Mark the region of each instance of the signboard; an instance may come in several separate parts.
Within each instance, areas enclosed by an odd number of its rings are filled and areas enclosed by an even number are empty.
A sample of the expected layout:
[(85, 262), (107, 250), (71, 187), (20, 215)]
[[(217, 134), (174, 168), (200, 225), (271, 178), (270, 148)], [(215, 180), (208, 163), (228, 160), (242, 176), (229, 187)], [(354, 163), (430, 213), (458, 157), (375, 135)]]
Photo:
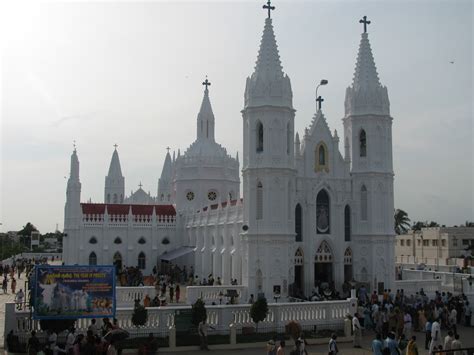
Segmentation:
[(35, 272), (34, 296), (33, 319), (61, 319), (94, 318), (115, 317), (115, 266), (65, 266), (37, 265)]

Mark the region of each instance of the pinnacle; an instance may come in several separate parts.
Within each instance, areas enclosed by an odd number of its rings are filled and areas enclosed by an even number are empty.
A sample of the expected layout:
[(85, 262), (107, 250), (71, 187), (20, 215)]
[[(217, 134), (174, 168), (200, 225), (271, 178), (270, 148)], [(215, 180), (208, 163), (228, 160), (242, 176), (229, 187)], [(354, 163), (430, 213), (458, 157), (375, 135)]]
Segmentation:
[(117, 149), (116, 150), (116, 146), (112, 156), (111, 162), (109, 167), (108, 176), (110, 177), (114, 176), (116, 177), (120, 177), (124, 176), (122, 174), (120, 162)]
[(279, 78), (283, 77), (283, 73), (277, 45), (271, 18), (265, 18), (265, 25), (262, 37), (259, 51), (256, 63), (254, 75), (269, 79)]

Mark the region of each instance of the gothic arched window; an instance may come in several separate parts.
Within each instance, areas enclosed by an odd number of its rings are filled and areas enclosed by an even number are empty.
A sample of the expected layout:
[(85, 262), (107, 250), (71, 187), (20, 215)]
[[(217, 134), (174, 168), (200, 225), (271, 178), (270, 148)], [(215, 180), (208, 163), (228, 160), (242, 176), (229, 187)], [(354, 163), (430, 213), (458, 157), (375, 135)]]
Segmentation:
[(144, 253), (143, 252), (139, 252), (141, 253), (138, 256), (138, 268), (143, 270), (144, 269), (146, 268), (146, 257)]
[(360, 157), (366, 157), (367, 155), (367, 142), (366, 133), (364, 129), (363, 128), (360, 132), (359, 137), (360, 155)]
[(263, 152), (264, 146), (263, 144), (264, 140), (264, 133), (263, 124), (259, 121), (257, 121), (256, 130), (256, 140), (257, 138), (256, 151), (259, 152)]
[(89, 265), (97, 265), (97, 257), (95, 252), (91, 252), (89, 256)]
[(94, 236), (90, 238), (89, 243), (92, 244), (97, 244), (97, 241), (98, 243), (96, 236), (95, 238)]
[(146, 241), (144, 237), (142, 237), (138, 240), (138, 244), (143, 244), (141, 245), (146, 244)]
[(327, 191), (324, 189), (319, 192), (317, 196), (316, 218), (317, 234), (330, 234), (330, 200)]
[(257, 187), (257, 192), (256, 196), (257, 200), (256, 207), (256, 219), (259, 220), (263, 219), (263, 186), (261, 182), (258, 182)]
[(350, 241), (351, 239), (351, 210), (349, 205), (346, 205), (344, 211), (344, 231), (345, 241)]
[(301, 242), (302, 240), (302, 208), (300, 204), (298, 203), (295, 208), (295, 228), (296, 238), (296, 242)]
[(316, 147), (315, 152), (315, 166), (314, 168), (316, 172), (324, 171), (329, 172), (328, 161), (328, 150), (324, 142), (320, 142)]
[(120, 237), (116, 237), (114, 241), (115, 244), (121, 244), (122, 242), (121, 238)]
[(164, 237), (161, 242), (163, 245), (167, 245), (170, 244), (170, 241), (168, 237)]
[(361, 204), (360, 208), (361, 210), (361, 220), (362, 220), (366, 221), (368, 218), (368, 194), (367, 189), (365, 185), (362, 185), (360, 194), (361, 194), (360, 198)]

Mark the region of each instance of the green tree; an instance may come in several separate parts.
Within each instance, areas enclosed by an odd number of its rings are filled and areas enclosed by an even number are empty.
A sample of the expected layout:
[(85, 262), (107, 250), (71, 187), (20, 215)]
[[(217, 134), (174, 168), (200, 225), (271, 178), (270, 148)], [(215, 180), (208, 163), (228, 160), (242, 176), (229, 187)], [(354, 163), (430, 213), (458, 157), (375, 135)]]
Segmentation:
[(405, 211), (398, 208), (395, 212), (394, 217), (395, 221), (394, 226), (395, 224), (395, 231), (397, 235), (406, 234), (407, 232), (410, 228), (410, 219)]
[(143, 305), (142, 306), (138, 300), (135, 301), (134, 310), (132, 316), (132, 324), (136, 326), (137, 327), (145, 325), (148, 317), (147, 310)]
[(417, 222), (414, 222), (411, 228), (414, 231), (421, 231), (421, 229), (427, 227), (427, 226), (426, 222), (419, 221), (415, 221)]
[(258, 331), (258, 323), (264, 320), (267, 316), (269, 311), (267, 302), (266, 298), (262, 297), (252, 304), (250, 311), (250, 315), (252, 319), (256, 324), (256, 328)]
[(194, 304), (192, 306), (192, 323), (196, 326), (198, 326), (200, 322), (207, 319), (207, 312), (205, 306), (205, 304), (202, 299), (198, 298)]
[(31, 236), (31, 232), (35, 231), (39, 231), (37, 229), (32, 223), (28, 222), (27, 223), (20, 231), (19, 231), (16, 233), (22, 236)]

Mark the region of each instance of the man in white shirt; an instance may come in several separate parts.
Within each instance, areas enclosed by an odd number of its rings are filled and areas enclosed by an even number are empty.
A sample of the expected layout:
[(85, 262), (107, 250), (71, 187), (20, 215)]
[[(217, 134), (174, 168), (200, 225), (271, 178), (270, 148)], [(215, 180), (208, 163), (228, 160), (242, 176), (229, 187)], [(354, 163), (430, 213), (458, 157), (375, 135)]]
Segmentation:
[(452, 346), (452, 343), (454, 339), (453, 333), (452, 331), (448, 331), (448, 333), (444, 340), (444, 343), (443, 350), (451, 350)]
[(73, 348), (75, 339), (75, 329), (76, 328), (72, 327), (71, 328), (67, 335), (66, 340), (65, 351), (68, 355)]
[(461, 349), (463, 346), (460, 340), (459, 341), (460, 337), (459, 334), (456, 334), (454, 339), (451, 345), (451, 350), (455, 350), (454, 351), (453, 355), (463, 355), (463, 351), (459, 351), (458, 349)]
[(440, 345), (442, 345), (441, 336), (441, 330), (439, 322), (437, 318), (433, 323), (432, 325), (431, 336), (431, 341), (429, 349), (429, 354), (431, 355), (433, 351), (434, 350)]
[(355, 313), (353, 319), (352, 318), (353, 338), (353, 346), (356, 348), (361, 348), (361, 336), (362, 338), (361, 329), (360, 323), (358, 317), (358, 313)]
[(404, 325), (403, 332), (406, 338), (409, 339), (411, 338), (412, 320), (412, 318), (408, 311), (409, 310), (406, 310), (404, 316)]
[(449, 324), (454, 333), (457, 333), (457, 311), (454, 306), (452, 308), (449, 314)]

